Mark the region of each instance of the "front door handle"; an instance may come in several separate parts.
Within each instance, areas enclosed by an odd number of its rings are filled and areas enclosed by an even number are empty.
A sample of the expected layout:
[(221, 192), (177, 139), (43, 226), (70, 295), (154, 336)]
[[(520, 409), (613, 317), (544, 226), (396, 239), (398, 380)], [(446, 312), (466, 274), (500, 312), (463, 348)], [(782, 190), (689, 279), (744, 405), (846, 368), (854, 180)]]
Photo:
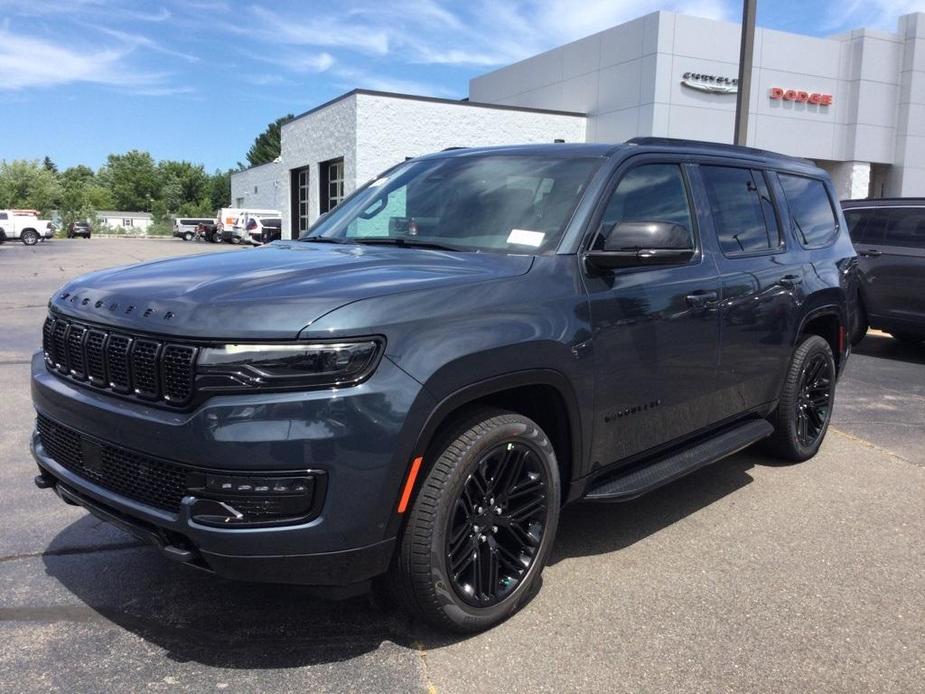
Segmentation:
[(875, 249), (867, 249), (858, 251), (858, 255), (862, 256), (871, 257), (877, 257), (882, 255), (882, 251)]
[(715, 291), (698, 291), (686, 296), (686, 300), (689, 306), (695, 308), (703, 307), (711, 301), (717, 301), (719, 294)]
[(785, 287), (790, 288), (794, 288), (802, 283), (802, 277), (798, 275), (787, 275), (779, 279), (780, 284)]

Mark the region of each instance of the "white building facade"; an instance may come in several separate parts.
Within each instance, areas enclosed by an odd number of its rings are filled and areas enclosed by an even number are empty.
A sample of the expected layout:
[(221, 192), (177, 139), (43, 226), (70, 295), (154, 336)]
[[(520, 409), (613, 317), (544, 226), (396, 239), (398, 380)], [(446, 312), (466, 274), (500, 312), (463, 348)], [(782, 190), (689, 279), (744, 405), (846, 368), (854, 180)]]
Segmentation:
[[(283, 126), (281, 158), (276, 162), (232, 175), (232, 202), (282, 210), (284, 236), (296, 235), (346, 195), (388, 167), (410, 157), (455, 146), (480, 146), (563, 141), (622, 142), (638, 135), (732, 142), (737, 84), (740, 25), (658, 11), (470, 80), (470, 101), (456, 101), (356, 90), (311, 110)], [(833, 37), (819, 38), (758, 28), (756, 33), (749, 120), (748, 145), (814, 160), (831, 174), (841, 197), (925, 196), (925, 13), (901, 16), (895, 34), (864, 29)]]

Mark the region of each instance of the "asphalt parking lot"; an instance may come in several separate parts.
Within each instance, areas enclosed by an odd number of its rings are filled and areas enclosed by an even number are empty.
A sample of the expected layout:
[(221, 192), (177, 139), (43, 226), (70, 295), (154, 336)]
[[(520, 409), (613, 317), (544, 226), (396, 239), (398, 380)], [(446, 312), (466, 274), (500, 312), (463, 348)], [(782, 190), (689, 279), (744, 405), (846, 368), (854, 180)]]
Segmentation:
[(29, 356), (38, 345), (47, 297), (68, 278), (96, 268), (200, 251), (253, 252), (245, 249), (168, 240), (55, 240), (30, 248), (9, 242), (0, 248), (0, 423), (0, 691), (136, 691), (140, 690), (497, 692), (510, 691), (828, 691), (925, 692), (925, 348), (906, 348), (874, 332), (859, 345), (838, 388), (833, 427), (818, 457), (806, 464), (786, 467), (748, 451), (631, 503), (609, 506), (575, 506), (564, 512), (554, 553), (539, 596), (517, 616), (487, 634), (449, 639), (363, 598), (337, 603), (318, 600), (302, 588), (229, 583), (165, 561), (155, 551), (33, 486), (34, 465), (26, 448), (33, 421), (28, 385)]

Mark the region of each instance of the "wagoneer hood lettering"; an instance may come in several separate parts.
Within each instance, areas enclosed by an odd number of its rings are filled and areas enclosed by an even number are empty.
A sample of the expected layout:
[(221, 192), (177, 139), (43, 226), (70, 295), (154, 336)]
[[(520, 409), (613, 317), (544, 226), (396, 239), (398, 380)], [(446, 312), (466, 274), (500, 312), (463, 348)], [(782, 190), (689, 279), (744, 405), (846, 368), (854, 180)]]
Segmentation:
[(291, 339), (318, 318), (353, 301), (378, 296), (517, 276), (529, 271), (533, 257), (482, 253), (459, 253), (348, 244), (340, 246), (281, 242), (256, 250), (172, 259), (96, 272), (69, 283), (52, 297), (52, 308), (77, 319), (130, 330), (197, 338), (260, 338)]

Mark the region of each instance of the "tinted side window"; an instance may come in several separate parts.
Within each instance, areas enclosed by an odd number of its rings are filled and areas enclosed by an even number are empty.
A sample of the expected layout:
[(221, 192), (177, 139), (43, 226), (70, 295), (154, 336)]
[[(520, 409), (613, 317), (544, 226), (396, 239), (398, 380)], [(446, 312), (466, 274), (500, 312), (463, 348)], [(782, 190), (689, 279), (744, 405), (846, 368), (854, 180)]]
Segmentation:
[(883, 242), (885, 245), (915, 248), (925, 248), (925, 208), (895, 208), (886, 211), (887, 223), (885, 238)]
[(679, 164), (646, 164), (632, 169), (623, 176), (613, 193), (603, 214), (602, 225), (606, 227), (624, 221), (658, 221), (671, 222), (683, 226), (693, 233), (691, 216), (685, 183)]
[(749, 169), (706, 165), (701, 165), (700, 170), (709, 199), (714, 224), (723, 254), (730, 256), (777, 250), (781, 245), (778, 225), (763, 174)]
[(810, 248), (819, 248), (832, 243), (837, 235), (838, 223), (824, 184), (821, 180), (788, 174), (778, 174), (788, 204), (792, 225), (797, 237), (804, 246)]
[(855, 244), (878, 244), (883, 243), (885, 233), (889, 220), (888, 214), (889, 210), (882, 208), (867, 208), (865, 209), (853, 209), (845, 210), (845, 217), (850, 237)]

